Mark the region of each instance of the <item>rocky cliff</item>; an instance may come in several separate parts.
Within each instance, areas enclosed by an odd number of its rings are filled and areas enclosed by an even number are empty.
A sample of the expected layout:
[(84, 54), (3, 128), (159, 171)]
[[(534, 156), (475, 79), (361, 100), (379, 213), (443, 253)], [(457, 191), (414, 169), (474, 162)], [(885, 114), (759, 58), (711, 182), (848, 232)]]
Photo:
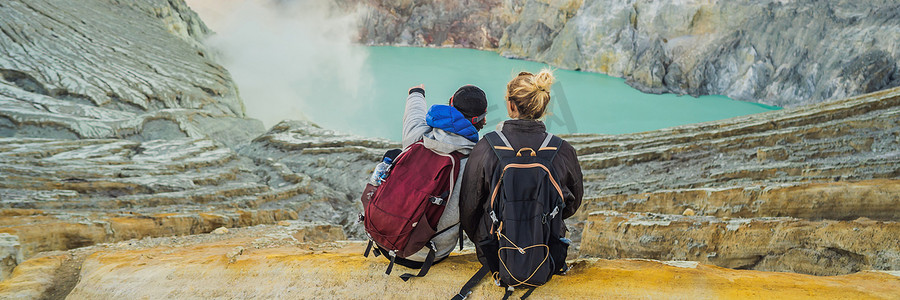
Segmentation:
[[(649, 132), (612, 136), (572, 136), (568, 139), (578, 150), (585, 177), (586, 198), (581, 208), (579, 219), (586, 220), (580, 256), (635, 257), (696, 260), (734, 268), (800, 272), (815, 274), (847, 274), (857, 268), (900, 269), (900, 243), (893, 237), (900, 235), (896, 222), (900, 214), (900, 87), (854, 98), (713, 122), (682, 126)], [(601, 210), (651, 213), (647, 215), (589, 214)]]
[(741, 100), (788, 107), (844, 98), (900, 85), (900, 3), (889, 0), (842, 1), (788, 0), (753, 1), (749, 0), (728, 1), (574, 0), (552, 1), (533, 0), (425, 1), (405, 1), (345, 0), (347, 7), (362, 7), (360, 37), (363, 43), (422, 46), (456, 46), (494, 50), (505, 56), (518, 57), (548, 63), (556, 67), (604, 73), (626, 79), (629, 84), (645, 92), (699, 95), (718, 94)]
[[(345, 225), (350, 233), (356, 213), (348, 196), (335, 197), (328, 185), (303, 173), (295, 173), (271, 158), (300, 148), (272, 149), (266, 154), (243, 156), (236, 150), (265, 132), (260, 121), (245, 117), (243, 103), (228, 72), (218, 64), (200, 40), (210, 32), (183, 1), (142, 0), (125, 2), (101, 0), (74, 2), (37, 0), (0, 2), (0, 184), (0, 278), (6, 278), (17, 264), (42, 252), (67, 250), (96, 244), (151, 237), (206, 233), (220, 227), (241, 227), (290, 219), (322, 220)], [(304, 139), (322, 151), (356, 143), (368, 147), (392, 143), (342, 135), (302, 124)]]
[(142, 140), (209, 137), (230, 145), (245, 141), (265, 131), (260, 121), (245, 118), (243, 104), (227, 71), (213, 60), (200, 41), (210, 32), (195, 13), (182, 1), (162, 1), (146, 0), (121, 2), (113, 0), (94, 0), (72, 5), (67, 1), (16, 1), (0, 3), (0, 92), (0, 136), (71, 139), (124, 138)]

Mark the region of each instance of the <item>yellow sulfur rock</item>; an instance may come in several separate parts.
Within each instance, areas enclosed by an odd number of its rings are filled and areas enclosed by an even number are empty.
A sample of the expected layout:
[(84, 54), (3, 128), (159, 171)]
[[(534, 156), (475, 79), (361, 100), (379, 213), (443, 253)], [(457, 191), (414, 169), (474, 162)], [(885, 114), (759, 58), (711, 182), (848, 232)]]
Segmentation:
[(55, 256), (48, 256), (31, 259), (17, 266), (9, 279), (0, 282), (0, 299), (37, 299), (42, 297), (54, 284), (54, 277), (61, 266), (68, 257), (67, 255), (59, 255)]
[[(88, 258), (82, 268), (80, 281), (69, 296), (70, 299), (123, 298), (163, 299), (168, 298), (190, 299), (211, 298), (377, 299), (381, 298), (436, 299), (450, 298), (479, 267), (473, 254), (454, 255), (432, 268), (428, 276), (403, 282), (397, 275), (412, 271), (396, 265), (392, 277), (383, 274), (388, 262), (382, 257), (365, 258), (361, 254), (366, 244), (359, 242), (340, 242), (335, 246), (309, 250), (287, 246), (257, 249), (244, 248), (241, 255), (230, 258), (226, 255), (250, 240), (233, 239), (225, 241), (175, 249), (159, 248), (137, 251), (98, 252)], [(847, 298), (897, 299), (900, 295), (900, 277), (883, 272), (863, 272), (851, 275), (824, 277), (787, 273), (779, 273), (729, 269), (693, 263), (643, 260), (610, 260), (589, 259), (574, 261), (572, 270), (566, 276), (559, 276), (533, 293), (533, 299), (670, 298), (674, 295), (686, 299), (747, 299)], [(486, 279), (474, 289), (471, 299), (493, 299), (502, 297), (503, 291)], [(513, 297), (521, 296), (522, 291), (517, 291)], [(141, 260), (142, 255), (155, 258)]]

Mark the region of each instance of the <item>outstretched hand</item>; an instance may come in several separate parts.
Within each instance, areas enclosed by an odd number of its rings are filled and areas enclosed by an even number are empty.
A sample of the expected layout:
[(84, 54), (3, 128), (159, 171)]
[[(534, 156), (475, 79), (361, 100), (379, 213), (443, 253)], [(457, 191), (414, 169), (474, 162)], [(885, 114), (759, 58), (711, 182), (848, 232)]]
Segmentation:
[(419, 84), (419, 85), (412, 87), (407, 91), (410, 92), (413, 90), (411, 89), (420, 88), (424, 90), (425, 89), (425, 85), (423, 84)]

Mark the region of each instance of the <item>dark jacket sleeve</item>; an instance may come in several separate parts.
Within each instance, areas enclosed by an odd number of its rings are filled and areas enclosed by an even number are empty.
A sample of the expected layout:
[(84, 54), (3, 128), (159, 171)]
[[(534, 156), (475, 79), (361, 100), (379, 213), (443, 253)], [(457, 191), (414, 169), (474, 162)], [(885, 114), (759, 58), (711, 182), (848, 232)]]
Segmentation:
[(482, 217), (482, 206), (488, 195), (487, 191), (490, 187), (488, 181), (485, 177), (486, 172), (485, 167), (485, 159), (491, 154), (489, 144), (486, 139), (481, 139), (473, 149), (468, 159), (462, 181), (462, 185), (459, 202), (460, 208), (460, 223), (461, 227), (466, 233), (469, 238), (475, 243), (477, 227)]
[(558, 154), (564, 164), (564, 169), (566, 170), (564, 186), (566, 187), (567, 192), (565, 196), (565, 202), (566, 206), (562, 214), (563, 219), (569, 218), (575, 214), (579, 208), (582, 202), (583, 192), (583, 175), (577, 156), (575, 149), (569, 143), (564, 141), (561, 146)]

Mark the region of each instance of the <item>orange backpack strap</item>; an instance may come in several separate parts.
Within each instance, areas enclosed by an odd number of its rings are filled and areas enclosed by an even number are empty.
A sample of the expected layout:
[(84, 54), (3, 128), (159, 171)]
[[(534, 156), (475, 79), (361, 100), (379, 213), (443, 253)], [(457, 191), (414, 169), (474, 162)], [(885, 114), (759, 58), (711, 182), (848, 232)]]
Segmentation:
[(537, 156), (547, 160), (547, 161), (552, 162), (556, 155), (563, 141), (562, 139), (548, 132), (547, 135), (537, 152)]
[(516, 153), (514, 148), (510, 144), (507, 138), (499, 131), (495, 131), (487, 134), (484, 137), (489, 143), (493, 151), (497, 157), (501, 160), (506, 157), (513, 157)]

